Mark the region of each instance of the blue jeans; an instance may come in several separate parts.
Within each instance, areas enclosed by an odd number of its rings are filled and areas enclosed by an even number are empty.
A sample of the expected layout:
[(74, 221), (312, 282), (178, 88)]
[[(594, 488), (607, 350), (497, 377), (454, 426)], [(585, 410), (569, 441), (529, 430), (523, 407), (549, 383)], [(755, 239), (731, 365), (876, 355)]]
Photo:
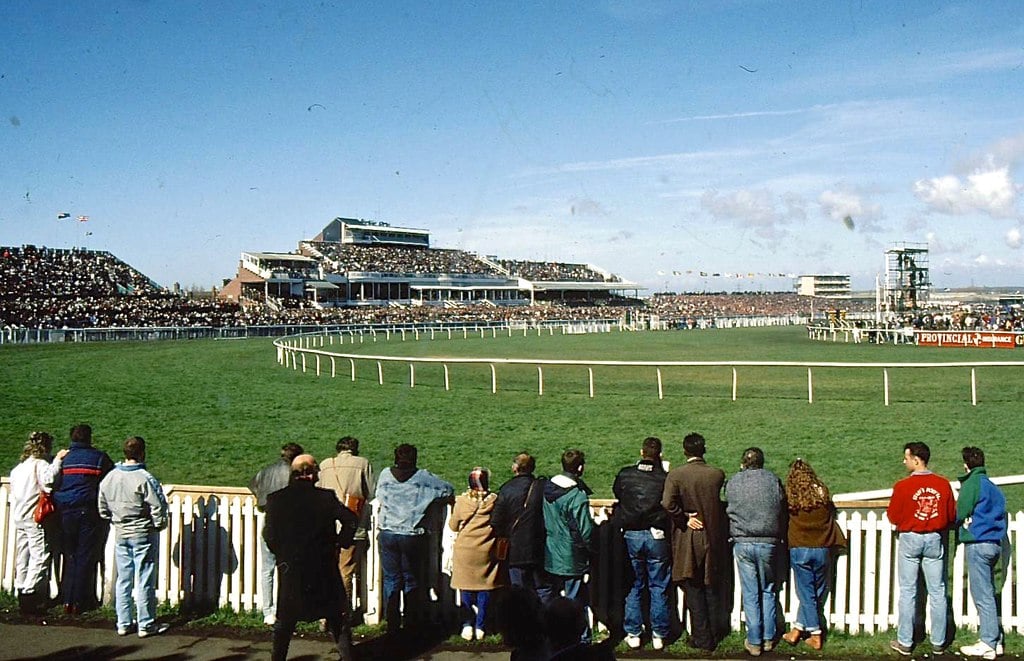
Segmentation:
[(592, 631), (586, 613), (589, 603), (589, 588), (582, 575), (577, 577), (556, 575), (545, 572), (542, 585), (538, 588), (537, 593), (542, 603), (546, 606), (561, 594), (570, 600), (576, 603), (584, 615), (587, 623), (581, 637), (581, 642), (589, 644), (592, 638)]
[(814, 634), (821, 633), (822, 626), (821, 617), (828, 588), (829, 550), (823, 547), (796, 547), (790, 549), (790, 563), (794, 578), (795, 588), (799, 603), (795, 628)]
[(643, 623), (642, 602), (642, 593), (646, 588), (649, 592), (651, 627), (653, 634), (661, 638), (668, 638), (670, 631), (668, 593), (671, 577), (671, 546), (668, 538), (655, 539), (649, 530), (625, 530), (624, 535), (627, 551), (631, 561), (634, 574), (634, 582), (626, 598), (625, 607), (624, 629), (627, 634), (640, 635)]
[(410, 592), (418, 588), (423, 580), (423, 570), (428, 548), (428, 535), (416, 535), (398, 534), (387, 531), (380, 531), (378, 538), (384, 597), (385, 601), (399, 592)]
[(747, 641), (751, 644), (760, 647), (764, 641), (775, 641), (777, 630), (776, 620), (778, 611), (777, 596), (776, 564), (778, 548), (776, 544), (745, 542), (736, 542), (733, 549), (740, 580)]
[(157, 603), (156, 596), (156, 570), (158, 554), (159, 533), (154, 531), (143, 537), (120, 538), (116, 540), (114, 552), (117, 574), (115, 585), (115, 607), (117, 619), (117, 629), (128, 630), (131, 626), (133, 619), (133, 600), (137, 611), (138, 631), (152, 630), (155, 619)]
[(1001, 637), (997, 601), (994, 585), (994, 573), (1000, 557), (1000, 543), (977, 542), (965, 545), (970, 591), (979, 615), (979, 639), (994, 650)]
[(918, 577), (919, 571), (923, 573), (928, 595), (928, 604), (931, 621), (931, 640), (933, 647), (944, 648), (946, 640), (946, 603), (945, 540), (940, 533), (923, 533), (903, 532), (899, 534), (897, 567), (900, 592), (898, 603), (898, 625), (897, 638), (899, 643), (908, 647), (913, 645), (913, 633), (916, 610)]
[(261, 602), (261, 606), (262, 612), (265, 618), (275, 614), (275, 600), (274, 583), (276, 564), (276, 558), (260, 534), (260, 543), (262, 554), (261, 570), (260, 574)]
[(61, 572), (61, 582), (60, 589), (64, 606), (92, 606), (96, 598), (94, 581), (97, 562), (96, 553), (102, 522), (94, 503), (91, 507), (79, 508), (61, 511), (61, 535), (63, 564)]
[[(490, 591), (483, 590), (479, 591), (461, 590), (461, 604), (465, 611), (465, 615), (462, 622), (463, 627), (469, 626), (479, 630), (484, 630), (484, 626), (491, 595)], [(477, 609), (474, 617), (473, 609), (474, 605)]]

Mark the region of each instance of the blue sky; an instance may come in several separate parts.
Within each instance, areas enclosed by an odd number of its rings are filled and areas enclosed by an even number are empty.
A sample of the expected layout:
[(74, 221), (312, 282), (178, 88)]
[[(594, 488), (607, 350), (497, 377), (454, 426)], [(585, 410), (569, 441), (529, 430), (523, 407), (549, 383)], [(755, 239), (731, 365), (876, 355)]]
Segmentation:
[[(928, 242), (934, 287), (1024, 285), (1024, 166), (1024, 8), (1017, 2), (666, 2), (424, 3), (47, 2), (10, 0), (0, 10), (0, 244), (82, 245), (112, 251), (161, 283), (208, 286), (234, 274), (241, 250), (292, 250), (338, 215), (431, 229), (433, 245), (515, 258), (594, 263), (653, 289), (789, 289), (781, 273), (850, 273), (855, 287), (871, 288), (892, 242)], [(701, 273), (755, 274), (754, 278), (700, 278)]]

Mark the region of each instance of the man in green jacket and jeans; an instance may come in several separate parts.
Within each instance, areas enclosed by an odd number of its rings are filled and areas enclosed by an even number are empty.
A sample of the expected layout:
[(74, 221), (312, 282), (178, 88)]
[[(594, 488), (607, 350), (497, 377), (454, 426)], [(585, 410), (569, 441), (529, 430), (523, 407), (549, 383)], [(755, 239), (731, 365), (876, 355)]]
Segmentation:
[[(548, 604), (562, 593), (576, 604), (584, 613), (589, 604), (589, 595), (584, 578), (590, 567), (590, 548), (594, 527), (590, 512), (589, 499), (590, 490), (581, 479), (584, 470), (585, 456), (581, 450), (571, 449), (563, 452), (562, 461), (563, 472), (547, 481), (544, 488), (543, 509), (545, 527), (547, 531), (544, 559), (544, 584), (537, 590), (543, 604)], [(588, 625), (582, 637), (583, 642), (590, 642), (591, 632)]]

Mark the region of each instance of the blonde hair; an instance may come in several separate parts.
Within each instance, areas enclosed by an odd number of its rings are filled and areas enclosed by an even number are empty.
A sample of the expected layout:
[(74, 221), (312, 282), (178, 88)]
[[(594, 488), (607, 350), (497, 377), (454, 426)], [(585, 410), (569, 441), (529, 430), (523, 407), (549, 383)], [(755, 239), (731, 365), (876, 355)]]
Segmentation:
[(34, 431), (30, 435), (23, 449), (20, 459), (21, 462), (31, 457), (42, 459), (48, 459), (52, 448), (53, 437), (49, 433), (40, 431)]

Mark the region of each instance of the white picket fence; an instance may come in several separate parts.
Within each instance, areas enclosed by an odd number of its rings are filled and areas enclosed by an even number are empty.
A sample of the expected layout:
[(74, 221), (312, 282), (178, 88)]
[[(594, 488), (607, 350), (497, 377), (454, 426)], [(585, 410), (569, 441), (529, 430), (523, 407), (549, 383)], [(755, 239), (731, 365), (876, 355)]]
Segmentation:
[[(169, 486), (170, 524), (160, 537), (157, 599), (181, 605), (229, 606), (234, 611), (259, 609), (260, 534), (264, 518), (246, 489)], [(835, 586), (825, 612), (833, 629), (854, 633), (883, 631), (897, 624), (896, 537), (883, 511), (869, 509), (841, 510), (839, 520), (849, 539), (849, 551), (838, 559)], [(1024, 545), (1018, 544), (1024, 530), (1024, 511), (1010, 517), (1009, 535), (1013, 550), (1001, 599), (1003, 627), (1008, 631), (1024, 632), (1024, 581), (1016, 580), (1024, 559)], [(9, 488), (5, 478), (0, 486), (0, 588), (13, 593), (15, 566), (15, 529), (12, 523)], [(977, 614), (968, 593), (963, 547), (956, 547), (951, 564), (950, 594), (955, 622), (960, 626), (977, 627)], [(366, 587), (355, 597), (370, 625), (379, 621), (382, 613), (381, 572), (373, 538), (365, 565)], [(111, 602), (114, 568), (112, 533), (107, 540), (96, 585), (106, 603)], [(791, 580), (780, 597), (787, 621), (794, 620), (797, 601)], [(733, 627), (739, 629), (742, 618), (737, 579), (731, 618)], [(440, 579), (433, 588), (437, 599), (456, 599)], [(592, 502), (595, 520), (605, 519), (608, 501)], [(448, 535), (441, 535), (442, 546), (451, 545)], [(51, 583), (52, 594), (56, 594), (56, 578)], [(682, 612), (683, 595), (678, 595)]]

